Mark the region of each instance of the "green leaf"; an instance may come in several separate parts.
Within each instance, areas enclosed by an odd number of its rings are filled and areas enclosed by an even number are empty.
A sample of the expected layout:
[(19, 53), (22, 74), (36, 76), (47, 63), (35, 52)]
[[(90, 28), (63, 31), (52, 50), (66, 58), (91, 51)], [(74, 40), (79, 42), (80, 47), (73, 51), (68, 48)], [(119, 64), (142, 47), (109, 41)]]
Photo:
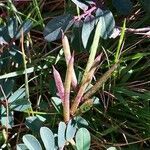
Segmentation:
[(28, 150), (27, 146), (24, 144), (18, 144), (17, 146), (17, 150)]
[(10, 42), (11, 37), (9, 35), (7, 28), (7, 26), (3, 26), (5, 27), (1, 27), (0, 30), (0, 36), (1, 34), (0, 39), (0, 44), (8, 44), (6, 43)]
[(65, 138), (66, 124), (64, 122), (60, 122), (59, 124), (58, 131), (58, 145), (59, 149), (63, 149), (64, 146), (66, 141)]
[(79, 114), (77, 113), (81, 114), (85, 113), (91, 109), (93, 105), (93, 103), (92, 99), (89, 99), (87, 100), (79, 107), (77, 112), (75, 113)]
[(85, 1), (79, 0), (72, 0), (77, 6), (78, 7), (83, 10), (87, 10), (88, 9), (88, 5), (85, 3), (83, 2)]
[(74, 138), (75, 132), (76, 134), (76, 128), (77, 130), (75, 121), (71, 120), (70, 120), (67, 125), (66, 136), (66, 140), (69, 141)]
[(9, 104), (10, 103), (14, 102), (15, 100), (23, 98), (25, 95), (25, 88), (22, 88), (17, 90), (9, 97), (8, 102), (9, 100)]
[(22, 53), (21, 53), (19, 48), (15, 45), (12, 45), (9, 50), (9, 53), (12, 58), (12, 62), (18, 63), (18, 65), (19, 65), (23, 64)]
[(121, 46), (122, 46), (125, 34), (126, 23), (126, 19), (124, 19), (123, 27), (121, 31), (121, 35), (119, 40), (117, 50), (115, 56), (115, 62), (116, 64), (119, 60), (119, 55), (121, 50)]
[(29, 20), (25, 20), (21, 25), (19, 28), (19, 29), (16, 34), (16, 38), (18, 39), (21, 35), (22, 31), (23, 28), (23, 33), (25, 34), (29, 32), (32, 26), (32, 21), (28, 19)]
[(90, 0), (70, 0), (73, 1), (76, 5), (76, 6), (85, 11), (86, 10), (88, 9), (89, 5), (90, 3), (90, 5), (94, 5), (96, 3)]
[(103, 39), (106, 39), (110, 37), (112, 33), (115, 26), (115, 21), (112, 13), (110, 12), (112, 11), (106, 10), (97, 9), (96, 14), (96, 19), (100, 22), (102, 23), (99, 24), (99, 28), (101, 28), (100, 35)]
[(0, 144), (1, 146), (4, 142), (5, 143), (4, 131), (3, 133), (1, 129), (0, 136)]
[[(97, 50), (99, 45), (100, 35), (102, 31), (102, 21), (100, 20), (98, 20), (98, 22), (96, 26), (95, 32), (92, 44), (90, 48), (90, 53), (86, 67), (83, 75), (81, 83), (84, 83), (87, 77), (87, 75), (91, 68), (94, 62)], [(88, 86), (83, 87), (85, 88)], [(83, 91), (82, 92), (83, 94)], [(72, 107), (73, 109), (73, 106)]]
[[(72, 30), (73, 36), (71, 38), (71, 47), (77, 51), (77, 52), (81, 52), (85, 51), (85, 48), (83, 47), (83, 43), (81, 39), (82, 37), (82, 33), (81, 35), (82, 31), (82, 20), (80, 20), (79, 23), (78, 22), (76, 23), (77, 22), (74, 23), (73, 32)], [(77, 25), (76, 26), (77, 23), (79, 24)]]
[(8, 21), (7, 25), (8, 31), (9, 36), (12, 38), (14, 38), (15, 35), (17, 31), (18, 26), (17, 21), (18, 20), (14, 18), (10, 18)]
[(92, 98), (93, 102), (94, 105), (99, 105), (100, 103), (100, 99), (97, 97), (94, 97)]
[(88, 9), (89, 5), (94, 5), (96, 3), (90, 0), (70, 0), (73, 1), (76, 5), (76, 6), (85, 11), (86, 10)]
[(62, 100), (60, 98), (56, 97), (51, 97), (52, 103), (57, 111), (58, 112), (60, 112), (61, 108)]
[(35, 116), (26, 117), (26, 121), (25, 122), (26, 126), (32, 130), (34, 132), (39, 132), (40, 129), (43, 125), (44, 120), (45, 122), (45, 118), (42, 117), (42, 119), (40, 115), (40, 117), (37, 116), (39, 115)]
[(7, 22), (5, 26), (1, 28), (0, 29), (0, 35), (1, 35), (0, 39), (0, 43), (3, 43), (1, 44), (5, 43), (10, 42), (10, 40), (14, 38), (15, 39), (16, 37), (16, 39), (20, 37), (22, 30), (23, 28), (23, 32), (24, 34), (29, 32), (31, 28), (32, 24), (32, 21), (28, 19), (29, 20), (26, 20), (22, 23), (20, 27), (18, 27), (18, 22), (16, 18), (10, 18)]
[[(12, 79), (2, 79), (4, 80), (0, 80), (0, 84), (7, 98), (8, 94), (9, 96), (11, 92), (12, 92), (15, 81)], [(0, 88), (0, 99), (4, 99), (4, 96)]]
[(127, 61), (132, 60), (141, 59), (142, 58), (150, 55), (150, 53), (134, 53), (136, 54), (131, 54), (123, 58), (123, 61)]
[(112, 0), (112, 2), (114, 6), (120, 14), (126, 15), (131, 12), (133, 5), (131, 1), (129, 0)]
[(86, 16), (86, 17), (83, 23), (82, 30), (82, 40), (84, 48), (86, 48), (88, 41), (92, 31), (93, 31), (95, 23), (94, 17), (91, 15), (90, 16)]
[(39, 142), (33, 135), (27, 134), (23, 136), (23, 141), (25, 145), (26, 145), (29, 150), (42, 150), (42, 148)]
[(54, 150), (55, 148), (55, 144), (53, 132), (48, 128), (46, 127), (41, 127), (40, 132), (41, 137), (44, 144), (46, 150)]
[[(12, 127), (14, 124), (14, 119), (13, 112), (9, 112), (9, 114), (7, 114), (6, 109), (2, 104), (1, 109), (1, 113), (0, 111), (1, 115), (1, 120), (0, 121), (2, 126), (4, 126), (8, 128), (12, 128)], [(7, 115), (8, 115), (8, 116), (7, 117)]]
[(91, 139), (89, 131), (85, 128), (81, 128), (77, 131), (75, 139), (76, 141), (77, 150), (89, 150), (90, 148)]
[(70, 15), (60, 15), (62, 16), (58, 16), (50, 21), (48, 23), (45, 28), (43, 33), (44, 35), (45, 40), (47, 40), (49, 42), (54, 41), (61, 38), (62, 36), (62, 29), (65, 32), (72, 24), (73, 22), (72, 21), (73, 17)]
[(76, 115), (75, 120), (77, 124), (78, 129), (79, 127), (88, 126), (89, 125), (87, 121), (83, 118), (81, 116), (77, 116)]
[(31, 104), (27, 99), (23, 98), (21, 99), (17, 99), (10, 104), (10, 109), (13, 110), (22, 112), (30, 108), (31, 108)]
[[(18, 76), (25, 74), (25, 70), (18, 70), (20, 71), (16, 71), (5, 74), (0, 76), (0, 83), (2, 78), (3, 79), (10, 78)], [(34, 72), (35, 70), (38, 71), (45, 69), (47, 69), (47, 65), (42, 66), (44, 67), (38, 66), (37, 68), (33, 67), (27, 68), (26, 70), (27, 74)], [(0, 62), (1, 64), (1, 60)]]

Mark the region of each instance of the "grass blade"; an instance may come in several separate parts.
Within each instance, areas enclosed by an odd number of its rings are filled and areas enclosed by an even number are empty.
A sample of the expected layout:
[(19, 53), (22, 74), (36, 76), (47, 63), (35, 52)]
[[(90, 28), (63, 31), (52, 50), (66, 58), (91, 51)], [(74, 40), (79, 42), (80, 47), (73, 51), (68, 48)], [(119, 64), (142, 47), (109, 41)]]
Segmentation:
[(123, 28), (122, 29), (121, 34), (118, 45), (115, 57), (115, 63), (117, 63), (118, 62), (121, 49), (121, 45), (122, 46), (125, 34), (126, 24), (126, 19), (125, 19), (123, 24)]
[(100, 38), (101, 28), (101, 21), (98, 21), (95, 32), (95, 35), (94, 36), (92, 45), (90, 49), (90, 54), (87, 64), (84, 74), (82, 79), (82, 83), (83, 83), (85, 78), (87, 74), (91, 68), (94, 62), (94, 61), (96, 54)]

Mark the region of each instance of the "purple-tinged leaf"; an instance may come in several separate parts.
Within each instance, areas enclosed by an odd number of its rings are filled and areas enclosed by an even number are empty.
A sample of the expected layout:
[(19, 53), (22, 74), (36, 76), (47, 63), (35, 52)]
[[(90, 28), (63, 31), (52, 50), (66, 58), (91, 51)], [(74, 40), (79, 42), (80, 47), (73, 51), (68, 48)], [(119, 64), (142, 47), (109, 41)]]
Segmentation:
[(49, 42), (54, 41), (61, 38), (62, 36), (62, 31), (66, 32), (64, 31), (66, 31), (72, 26), (73, 22), (73, 16), (72, 16), (69, 14), (65, 15), (58, 16), (55, 18), (49, 21), (45, 28), (43, 33), (44, 35), (45, 40), (47, 40)]
[(64, 88), (63, 83), (61, 77), (59, 73), (55, 68), (53, 65), (53, 73), (56, 86), (58, 93), (58, 95), (61, 99), (63, 103), (64, 100)]

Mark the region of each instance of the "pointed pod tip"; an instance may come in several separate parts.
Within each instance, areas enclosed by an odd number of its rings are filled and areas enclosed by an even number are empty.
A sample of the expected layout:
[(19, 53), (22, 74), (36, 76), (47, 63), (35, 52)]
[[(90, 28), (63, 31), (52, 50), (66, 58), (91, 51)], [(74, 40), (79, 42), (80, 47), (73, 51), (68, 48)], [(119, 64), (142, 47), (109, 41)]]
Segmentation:
[(102, 53), (100, 53), (96, 58), (95, 60), (100, 61), (102, 56)]
[(62, 40), (66, 37), (62, 29), (61, 30), (62, 36)]
[(53, 71), (53, 73), (57, 72), (56, 68), (52, 65)]
[(52, 66), (53, 70), (56, 70), (53, 64)]

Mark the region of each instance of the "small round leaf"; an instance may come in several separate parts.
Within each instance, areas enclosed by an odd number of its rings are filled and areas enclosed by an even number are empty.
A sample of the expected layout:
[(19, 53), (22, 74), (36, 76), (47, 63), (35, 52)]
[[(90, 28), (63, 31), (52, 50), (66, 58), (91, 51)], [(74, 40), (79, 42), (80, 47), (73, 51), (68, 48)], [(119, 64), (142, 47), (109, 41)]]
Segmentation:
[(85, 128), (81, 128), (77, 131), (76, 135), (75, 140), (76, 138), (76, 142), (77, 150), (89, 150), (90, 148), (91, 139), (89, 131)]
[(76, 126), (76, 122), (72, 120), (71, 119), (68, 123), (66, 133), (66, 140), (69, 141), (74, 138), (74, 136), (76, 132), (77, 127)]
[(59, 149), (63, 149), (64, 146), (66, 141), (65, 138), (66, 124), (64, 122), (60, 122), (59, 124), (58, 131), (58, 145)]
[(26, 145), (29, 150), (42, 150), (42, 148), (39, 142), (33, 135), (27, 134), (23, 136), (23, 141), (25, 145)]
[(27, 146), (24, 144), (18, 144), (17, 146), (17, 150), (28, 150)]
[(118, 150), (114, 147), (110, 147), (106, 150)]
[(41, 126), (40, 131), (41, 138), (44, 144), (46, 150), (54, 150), (55, 148), (55, 144), (53, 132), (48, 128), (46, 127), (42, 127)]

